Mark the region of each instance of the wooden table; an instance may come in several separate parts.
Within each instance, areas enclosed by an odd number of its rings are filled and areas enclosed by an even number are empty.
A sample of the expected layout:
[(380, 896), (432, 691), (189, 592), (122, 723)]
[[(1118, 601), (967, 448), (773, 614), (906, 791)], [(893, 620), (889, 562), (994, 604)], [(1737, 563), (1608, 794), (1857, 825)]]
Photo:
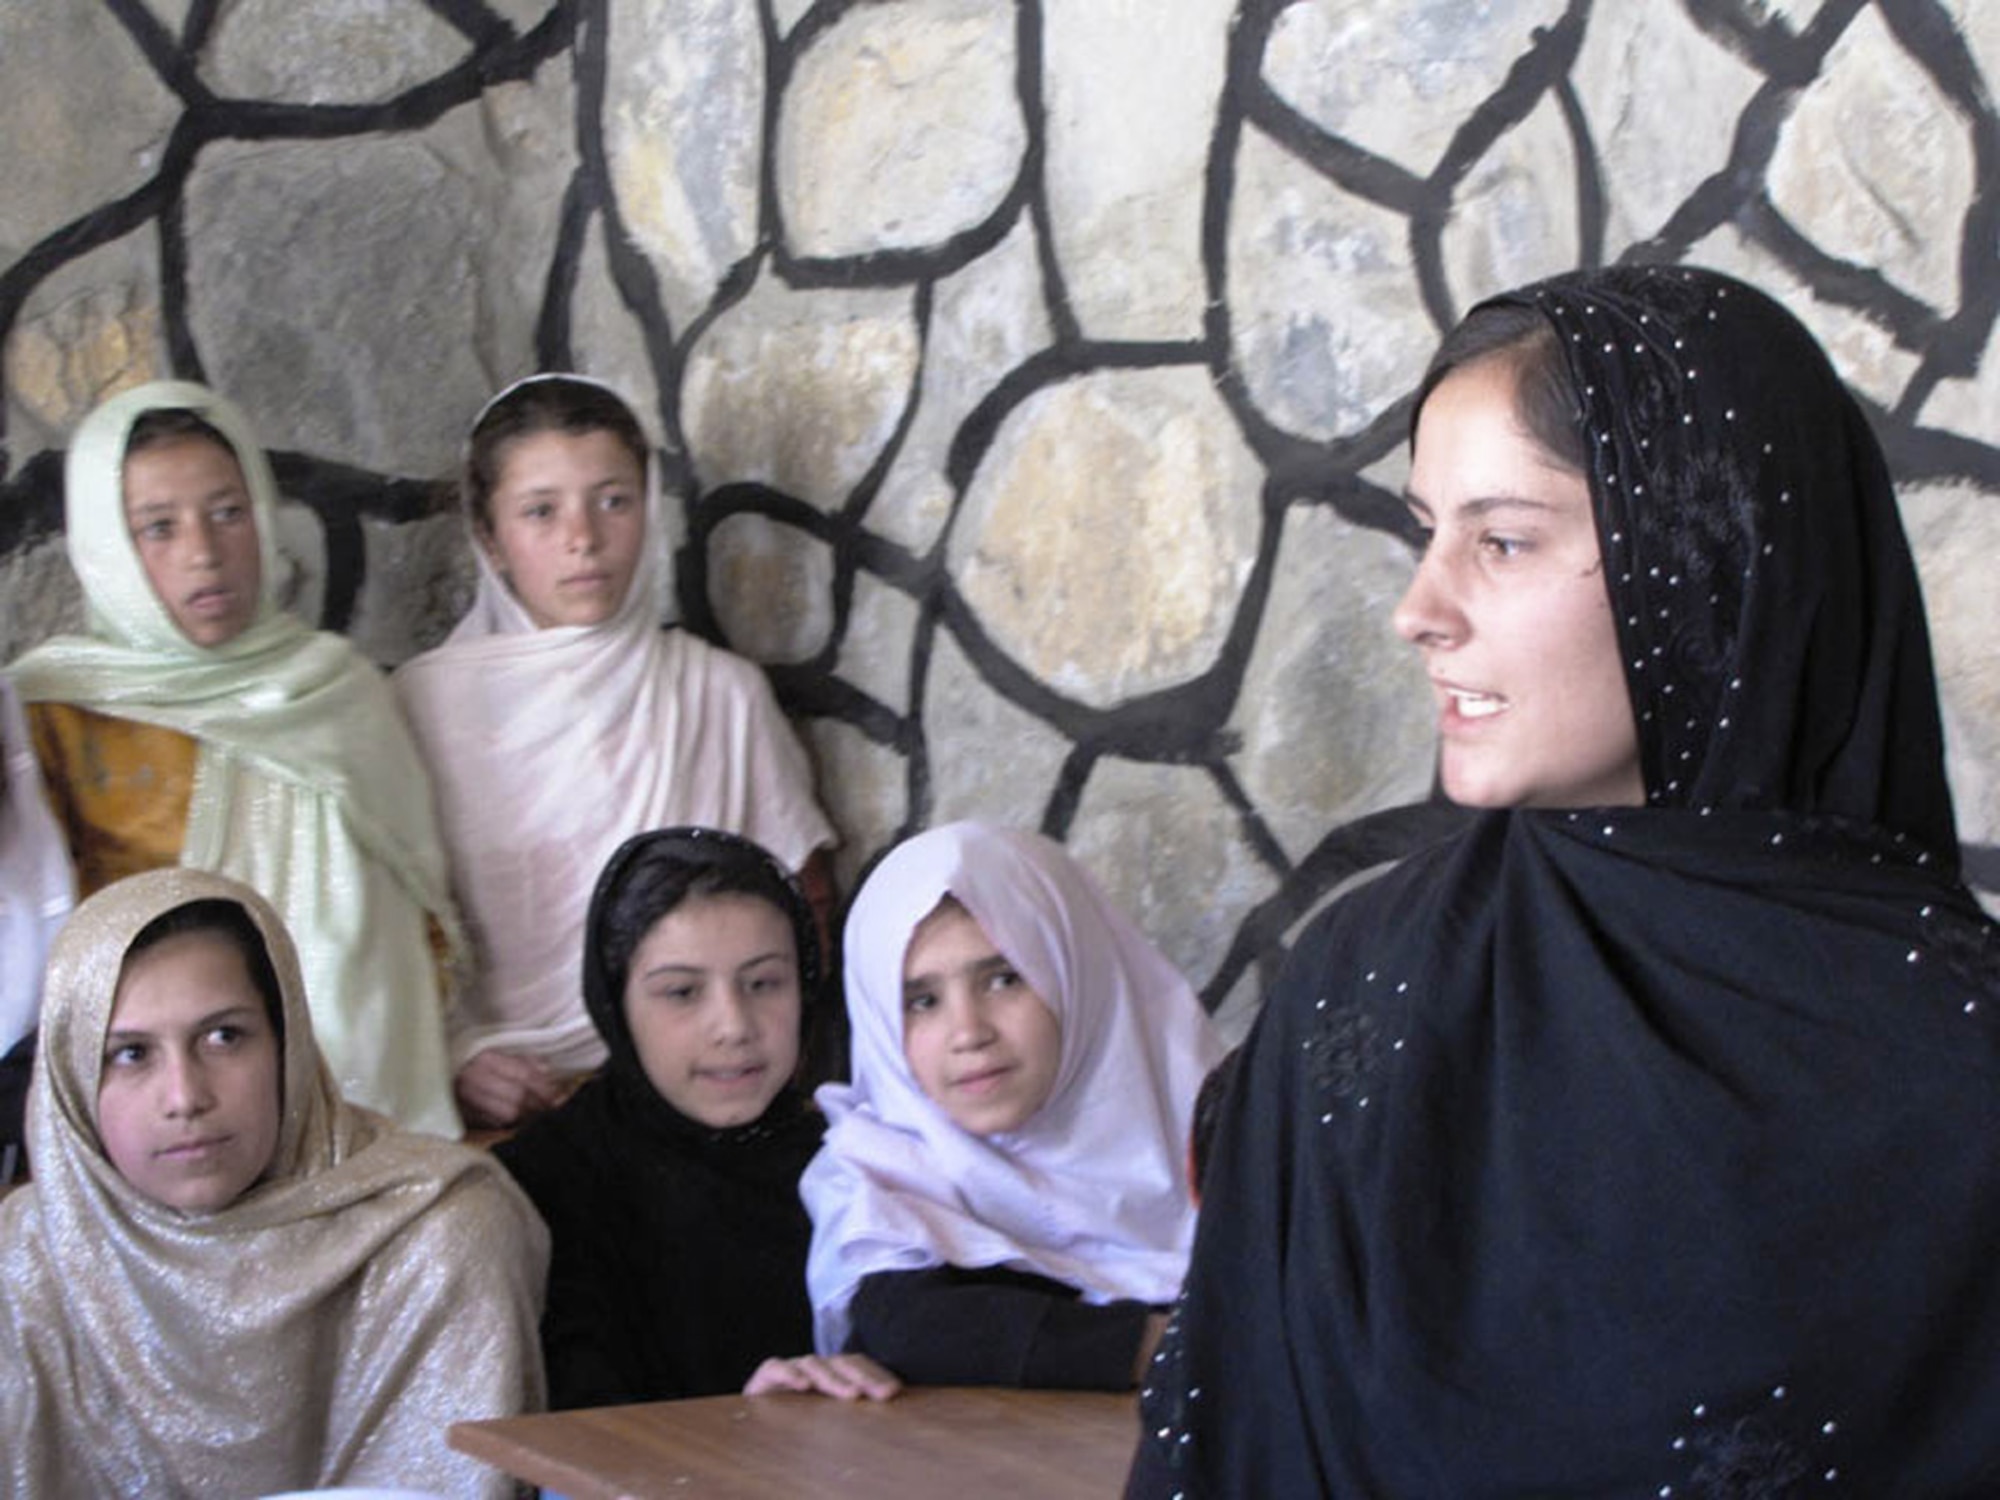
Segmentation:
[(448, 1429), (450, 1446), (517, 1477), (577, 1500), (733, 1500), (737, 1497), (866, 1496), (889, 1500), (1099, 1500), (1118, 1496), (1138, 1434), (1136, 1403), (1130, 1395), (934, 1387), (908, 1389), (888, 1403), (847, 1402), (811, 1395), (732, 1396), (603, 1408), (457, 1424)]

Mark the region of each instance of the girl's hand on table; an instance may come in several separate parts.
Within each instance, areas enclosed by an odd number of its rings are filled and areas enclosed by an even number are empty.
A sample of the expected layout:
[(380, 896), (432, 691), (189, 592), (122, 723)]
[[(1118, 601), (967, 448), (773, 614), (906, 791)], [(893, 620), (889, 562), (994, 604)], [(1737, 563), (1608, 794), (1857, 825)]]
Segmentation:
[(878, 1402), (892, 1398), (903, 1388), (898, 1377), (865, 1355), (844, 1353), (830, 1356), (811, 1355), (788, 1358), (768, 1357), (752, 1375), (742, 1391), (746, 1396), (779, 1392), (817, 1393), (849, 1401), (864, 1397)]

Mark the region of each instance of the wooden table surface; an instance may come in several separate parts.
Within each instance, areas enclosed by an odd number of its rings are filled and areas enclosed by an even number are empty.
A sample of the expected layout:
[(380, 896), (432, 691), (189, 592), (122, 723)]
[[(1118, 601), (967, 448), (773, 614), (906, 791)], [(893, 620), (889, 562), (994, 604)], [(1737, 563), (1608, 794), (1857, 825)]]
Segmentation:
[(935, 1387), (907, 1389), (891, 1402), (848, 1402), (808, 1395), (733, 1396), (606, 1408), (454, 1424), (448, 1434), (450, 1445), (514, 1476), (578, 1500), (697, 1500), (782, 1496), (867, 1496), (885, 1500), (1102, 1500), (1119, 1495), (1138, 1433), (1136, 1403), (1131, 1395)]

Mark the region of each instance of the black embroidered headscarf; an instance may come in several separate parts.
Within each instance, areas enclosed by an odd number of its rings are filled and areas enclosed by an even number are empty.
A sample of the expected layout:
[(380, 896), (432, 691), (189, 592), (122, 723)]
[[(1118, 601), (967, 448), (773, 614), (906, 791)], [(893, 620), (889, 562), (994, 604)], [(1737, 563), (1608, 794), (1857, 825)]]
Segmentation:
[[(815, 922), (796, 881), (763, 848), (734, 834), (703, 828), (678, 828), (634, 835), (610, 859), (591, 898), (582, 968), (586, 1006), (610, 1053), (605, 1068), (562, 1106), (496, 1149), (551, 1226), (553, 1258), (543, 1331), (552, 1408), (734, 1393), (764, 1357), (809, 1349), (813, 1330), (804, 1279), (811, 1226), (797, 1193), (798, 1178), (818, 1146), (823, 1124), (806, 1091), (813, 1041), (828, 1013)], [(633, 1041), (624, 1006), (627, 973), (634, 951), (652, 925), (689, 898), (743, 894), (767, 901), (786, 916), (796, 944), (802, 1011), (800, 1072), (755, 1122), (718, 1130), (681, 1114), (652, 1087)]]
[(1639, 733), (1649, 803), (1668, 807), (1781, 809), (1833, 815), (1907, 835), (1955, 865), (1956, 843), (1924, 616), (1887, 469), (1867, 421), (1807, 330), (1760, 291), (1716, 274), (1687, 268), (1626, 268), (1561, 278), (1496, 301), (1537, 309), (1554, 329), (1580, 409), (1595, 511)]
[(1491, 813), (1333, 907), (1302, 939), (1247, 1045), (1214, 1142), (1187, 1291), (1146, 1389), (1131, 1495), (1773, 1497), (2000, 1493), (2000, 1047), (2000, 970), (1991, 928), (1959, 884), (1921, 599), (1878, 446), (1810, 335), (1766, 296), (1712, 272), (1660, 267), (1577, 273), (1500, 299), (1535, 310), (1560, 341), (1639, 733), (1646, 807)]

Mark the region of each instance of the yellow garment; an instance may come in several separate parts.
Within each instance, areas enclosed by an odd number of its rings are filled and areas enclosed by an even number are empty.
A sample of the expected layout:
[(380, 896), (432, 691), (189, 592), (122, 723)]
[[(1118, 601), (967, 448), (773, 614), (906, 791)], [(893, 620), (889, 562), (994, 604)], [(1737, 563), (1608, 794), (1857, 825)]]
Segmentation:
[[(131, 874), (178, 865), (183, 848), (200, 742), (175, 730), (102, 714), (70, 704), (38, 703), (25, 707), (48, 798), (64, 834), (76, 873), (78, 901)], [(449, 989), (451, 956), (446, 934), (433, 918), (427, 926), (440, 994)]]
[(49, 800), (64, 831), (76, 871), (79, 900), (125, 876), (178, 864), (185, 836), (199, 746), (195, 738), (171, 729), (106, 715), (65, 703), (34, 703), (26, 709)]

